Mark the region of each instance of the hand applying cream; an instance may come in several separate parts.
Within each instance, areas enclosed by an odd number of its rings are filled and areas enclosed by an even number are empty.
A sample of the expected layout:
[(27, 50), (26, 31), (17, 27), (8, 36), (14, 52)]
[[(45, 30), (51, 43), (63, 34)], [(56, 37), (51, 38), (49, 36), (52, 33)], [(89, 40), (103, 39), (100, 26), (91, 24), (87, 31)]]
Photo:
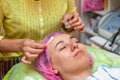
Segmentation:
[(64, 26), (61, 27), (63, 27), (63, 31), (64, 30), (67, 32), (72, 32), (73, 30), (73, 29), (70, 25), (69, 21), (65, 22), (64, 21)]

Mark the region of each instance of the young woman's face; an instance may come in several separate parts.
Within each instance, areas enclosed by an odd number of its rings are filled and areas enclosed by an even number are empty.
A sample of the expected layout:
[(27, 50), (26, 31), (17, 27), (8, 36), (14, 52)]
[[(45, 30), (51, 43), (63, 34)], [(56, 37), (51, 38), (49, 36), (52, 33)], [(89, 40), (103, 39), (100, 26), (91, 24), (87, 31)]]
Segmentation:
[(63, 35), (60, 35), (54, 38), (48, 45), (48, 50), (50, 54), (52, 64), (54, 69), (56, 69), (58, 72), (63, 73), (72, 73), (76, 72), (75, 73), (81, 70), (87, 69), (85, 68), (89, 66), (90, 59), (89, 61), (89, 56), (86, 50), (84, 45), (77, 42), (79, 41), (75, 38), (71, 37), (72, 36), (65, 34), (61, 34)]

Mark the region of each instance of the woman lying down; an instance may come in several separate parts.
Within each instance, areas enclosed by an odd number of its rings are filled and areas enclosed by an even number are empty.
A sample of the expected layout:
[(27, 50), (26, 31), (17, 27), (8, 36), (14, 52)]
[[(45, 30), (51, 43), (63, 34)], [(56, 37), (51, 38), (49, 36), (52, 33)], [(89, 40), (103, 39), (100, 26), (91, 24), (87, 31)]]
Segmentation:
[(75, 38), (62, 32), (56, 32), (58, 33), (54, 33), (46, 37), (42, 42), (47, 44), (47, 47), (44, 53), (39, 56), (36, 60), (35, 64), (35, 68), (48, 80), (120, 80), (120, 68), (110, 67), (106, 66), (103, 64), (100, 65), (97, 72), (93, 73), (92, 71), (93, 59), (91, 55), (87, 52), (84, 45), (80, 43), (77, 42), (79, 41)]

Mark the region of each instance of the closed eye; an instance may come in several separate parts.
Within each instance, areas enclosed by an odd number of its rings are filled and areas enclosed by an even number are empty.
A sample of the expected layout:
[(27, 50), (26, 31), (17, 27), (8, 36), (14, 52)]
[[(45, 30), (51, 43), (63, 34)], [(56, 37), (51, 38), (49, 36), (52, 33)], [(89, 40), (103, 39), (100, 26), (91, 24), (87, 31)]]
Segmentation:
[(64, 46), (60, 48), (60, 51), (66, 48), (66, 46)]

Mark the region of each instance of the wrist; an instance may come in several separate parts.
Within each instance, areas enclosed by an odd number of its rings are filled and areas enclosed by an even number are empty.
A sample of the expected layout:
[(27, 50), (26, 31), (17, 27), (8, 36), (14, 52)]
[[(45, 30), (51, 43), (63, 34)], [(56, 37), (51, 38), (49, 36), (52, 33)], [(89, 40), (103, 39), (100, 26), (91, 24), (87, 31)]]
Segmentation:
[(26, 39), (18, 39), (17, 46), (20, 52), (23, 52), (24, 43)]

